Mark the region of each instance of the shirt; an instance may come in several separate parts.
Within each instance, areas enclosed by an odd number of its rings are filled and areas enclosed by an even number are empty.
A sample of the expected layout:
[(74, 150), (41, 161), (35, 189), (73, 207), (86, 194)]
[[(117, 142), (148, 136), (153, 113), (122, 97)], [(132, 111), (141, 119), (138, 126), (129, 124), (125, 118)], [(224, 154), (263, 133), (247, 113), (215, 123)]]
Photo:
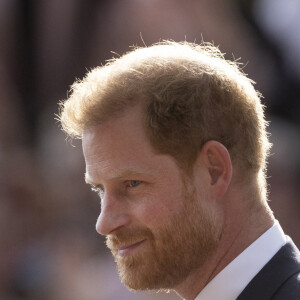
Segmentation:
[(278, 221), (276, 220), (273, 226), (269, 229), (256, 240), (223, 269), (223, 270), (212, 279), (199, 294), (194, 300), (235, 300), (248, 284), (255, 276), (269, 261), (286, 242), (286, 238)]

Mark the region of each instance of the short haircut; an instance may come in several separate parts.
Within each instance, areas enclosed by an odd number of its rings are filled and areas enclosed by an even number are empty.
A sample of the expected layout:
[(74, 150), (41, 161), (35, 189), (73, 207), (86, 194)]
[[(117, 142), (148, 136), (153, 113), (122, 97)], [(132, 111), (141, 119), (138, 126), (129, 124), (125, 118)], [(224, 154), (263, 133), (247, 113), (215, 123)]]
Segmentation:
[(83, 80), (79, 80), (72, 85), (70, 98), (61, 102), (60, 118), (63, 129), (70, 137), (80, 138), (86, 128), (100, 124), (125, 112), (129, 108), (141, 103), (144, 109), (144, 129), (155, 151), (173, 156), (181, 166), (191, 167), (205, 142), (215, 140), (223, 144), (228, 150), (235, 165), (244, 170), (257, 173), (266, 169), (266, 161), (270, 148), (264, 115), (264, 108), (261, 102), (260, 95), (255, 89), (251, 80), (242, 72), (237, 63), (225, 60), (223, 54), (213, 45), (204, 43), (199, 45), (186, 42), (178, 43), (171, 41), (165, 41), (148, 47), (136, 48), (120, 57), (109, 61), (103, 66), (98, 67), (90, 71)]

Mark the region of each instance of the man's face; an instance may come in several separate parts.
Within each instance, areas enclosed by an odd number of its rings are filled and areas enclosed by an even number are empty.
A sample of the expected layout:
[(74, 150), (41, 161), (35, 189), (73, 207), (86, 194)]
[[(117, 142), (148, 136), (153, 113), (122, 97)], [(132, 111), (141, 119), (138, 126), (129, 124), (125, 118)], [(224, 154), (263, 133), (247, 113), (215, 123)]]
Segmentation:
[(107, 246), (111, 249), (118, 266), (121, 281), (130, 288), (138, 290), (151, 289), (170, 289), (181, 283), (191, 272), (200, 267), (217, 246), (220, 234), (221, 227), (208, 203), (205, 188), (195, 189), (192, 178), (187, 178), (171, 156), (165, 155), (159, 155), (154, 152), (145, 134), (143, 127), (141, 108), (135, 107), (126, 112), (123, 116), (87, 130), (83, 136), (83, 150), (86, 162), (86, 179), (89, 183), (98, 188), (101, 199), (101, 212), (96, 225), (97, 231), (107, 237)]

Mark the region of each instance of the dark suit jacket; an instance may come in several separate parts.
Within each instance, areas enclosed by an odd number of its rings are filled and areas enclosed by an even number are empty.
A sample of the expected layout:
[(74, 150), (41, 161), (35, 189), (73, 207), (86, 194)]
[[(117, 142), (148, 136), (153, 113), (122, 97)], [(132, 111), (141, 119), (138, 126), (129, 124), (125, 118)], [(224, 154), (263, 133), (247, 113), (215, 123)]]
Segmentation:
[(250, 282), (236, 300), (300, 300), (300, 252), (289, 237), (287, 237), (287, 242)]

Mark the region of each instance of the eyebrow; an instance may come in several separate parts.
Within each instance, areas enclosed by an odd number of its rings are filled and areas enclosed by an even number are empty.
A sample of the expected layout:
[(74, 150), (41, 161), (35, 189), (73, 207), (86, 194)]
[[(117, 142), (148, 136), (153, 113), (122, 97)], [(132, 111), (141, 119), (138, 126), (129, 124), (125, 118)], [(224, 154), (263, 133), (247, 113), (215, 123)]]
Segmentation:
[(84, 174), (84, 176), (85, 182), (93, 187), (97, 187), (100, 186), (96, 184), (91, 181), (87, 172)]

